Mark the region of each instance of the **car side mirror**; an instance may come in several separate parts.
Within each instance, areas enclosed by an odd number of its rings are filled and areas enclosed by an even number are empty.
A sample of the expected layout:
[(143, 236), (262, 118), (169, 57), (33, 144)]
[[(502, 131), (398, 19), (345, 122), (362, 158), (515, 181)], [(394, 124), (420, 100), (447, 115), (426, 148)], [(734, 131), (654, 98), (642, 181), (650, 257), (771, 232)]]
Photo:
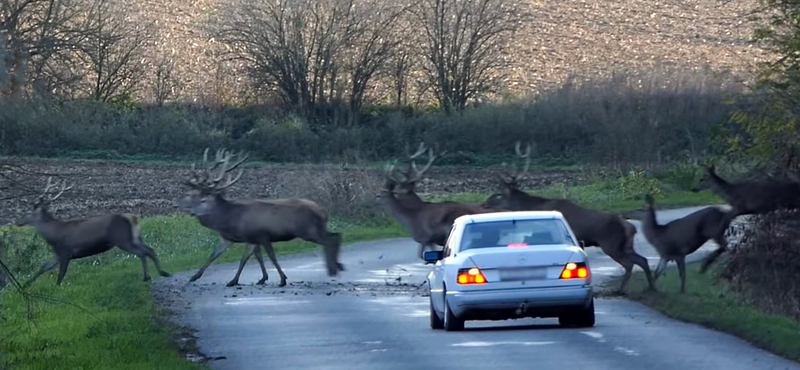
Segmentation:
[(579, 246), (583, 249), (585, 249), (585, 242), (582, 240), (577, 241), (579, 242)]
[(443, 251), (425, 251), (423, 254), (423, 258), (427, 265), (428, 264), (435, 263), (443, 258)]

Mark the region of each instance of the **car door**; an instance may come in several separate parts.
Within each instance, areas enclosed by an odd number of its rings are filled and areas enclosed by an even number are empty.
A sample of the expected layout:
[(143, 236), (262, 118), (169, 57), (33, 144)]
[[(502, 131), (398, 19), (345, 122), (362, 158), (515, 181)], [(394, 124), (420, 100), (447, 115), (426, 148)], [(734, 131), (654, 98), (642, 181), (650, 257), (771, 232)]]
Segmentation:
[(435, 308), (438, 312), (444, 312), (444, 285), (443, 283), (446, 264), (454, 249), (453, 243), (459, 238), (455, 238), (455, 231), (456, 227), (454, 224), (450, 232), (447, 240), (443, 249), (442, 259), (435, 263), (430, 276), (431, 297)]

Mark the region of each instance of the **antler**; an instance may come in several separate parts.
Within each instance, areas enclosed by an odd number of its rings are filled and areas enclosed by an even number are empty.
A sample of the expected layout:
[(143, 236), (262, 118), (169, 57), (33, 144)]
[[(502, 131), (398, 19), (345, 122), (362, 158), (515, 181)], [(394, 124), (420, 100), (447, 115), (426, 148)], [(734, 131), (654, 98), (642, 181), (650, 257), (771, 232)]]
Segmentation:
[(523, 153), (521, 149), (521, 142), (517, 141), (515, 145), (515, 152), (518, 159), (524, 159), (524, 164), (521, 170), (517, 169), (516, 160), (514, 166), (514, 172), (510, 174), (502, 175), (498, 175), (503, 183), (508, 186), (517, 186), (519, 179), (529, 170), (530, 162), (531, 145), (529, 142), (526, 147), (526, 151)]
[[(240, 168), (237, 174), (234, 177), (230, 172), (237, 168), (247, 159), (249, 155), (223, 149), (217, 150), (213, 164), (208, 166), (208, 156), (209, 148), (206, 148), (203, 155), (203, 164), (207, 167), (199, 172), (193, 163), (191, 178), (185, 182), (189, 186), (200, 189), (219, 191), (228, 188), (239, 180), (243, 173), (243, 169)], [(231, 159), (238, 155), (239, 159), (235, 163), (231, 164)], [(223, 179), (227, 180), (221, 185)], [(214, 174), (215, 170), (218, 173)]]
[[(395, 168), (395, 165), (391, 164), (387, 165), (385, 171), (385, 175), (388, 180), (394, 183), (415, 183), (421, 180), (426, 172), (439, 157), (444, 156), (447, 152), (443, 151), (438, 155), (434, 155), (434, 150), (426, 147), (425, 143), (421, 141), (415, 153), (411, 154), (406, 144), (406, 154), (409, 165), (407, 171), (402, 171)], [(419, 169), (415, 160), (426, 152), (428, 153), (428, 162), (420, 169)]]
[(56, 200), (66, 191), (72, 189), (74, 185), (67, 186), (66, 180), (62, 180), (60, 190), (54, 195), (48, 196), (52, 189), (56, 188), (60, 182), (52, 183), (52, 177), (48, 177), (48, 180), (44, 190), (40, 198), (42, 201), (46, 198), (48, 203)]

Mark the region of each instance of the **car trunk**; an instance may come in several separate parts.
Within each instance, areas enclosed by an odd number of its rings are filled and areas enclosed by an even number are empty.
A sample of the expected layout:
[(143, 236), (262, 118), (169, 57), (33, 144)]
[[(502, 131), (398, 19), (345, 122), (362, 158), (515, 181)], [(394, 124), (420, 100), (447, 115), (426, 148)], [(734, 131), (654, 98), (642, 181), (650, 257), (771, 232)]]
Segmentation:
[[(511, 247), (483, 248), (460, 252), (468, 255), (472, 263), (480, 269), (486, 278), (487, 283), (479, 289), (517, 289), (539, 287), (555, 287), (586, 284), (584, 279), (561, 280), (560, 275), (564, 267), (574, 253), (574, 251), (561, 245), (533, 245), (535, 246)], [(472, 290), (474, 286), (464, 285), (465, 290)]]

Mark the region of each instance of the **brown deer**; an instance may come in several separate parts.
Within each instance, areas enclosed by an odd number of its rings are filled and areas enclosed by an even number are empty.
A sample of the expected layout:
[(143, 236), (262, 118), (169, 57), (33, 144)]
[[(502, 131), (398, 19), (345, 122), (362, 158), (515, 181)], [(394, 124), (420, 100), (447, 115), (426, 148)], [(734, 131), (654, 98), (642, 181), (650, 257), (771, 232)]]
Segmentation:
[(760, 181), (745, 181), (737, 183), (731, 183), (725, 180), (716, 173), (715, 166), (711, 165), (706, 168), (705, 174), (698, 185), (691, 190), (695, 192), (708, 188), (731, 205), (733, 216), (752, 214), (765, 214), (782, 208), (795, 209), (800, 208), (800, 182), (795, 174), (790, 174), (788, 180)]
[(38, 277), (59, 265), (59, 271), (56, 284), (60, 285), (66, 273), (71, 260), (92, 256), (105, 252), (116, 246), (121, 249), (137, 256), (141, 261), (144, 281), (151, 280), (148, 271), (146, 257), (151, 258), (160, 275), (166, 277), (171, 275), (162, 269), (155, 252), (141, 240), (137, 216), (130, 214), (112, 214), (83, 219), (68, 220), (64, 221), (56, 219), (48, 210), (48, 206), (66, 191), (72, 188), (63, 181), (56, 194), (50, 194), (58, 187), (58, 183), (53, 183), (52, 178), (48, 178), (47, 184), (43, 193), (35, 204), (31, 213), (16, 224), (19, 226), (32, 225), (52, 248), (55, 260), (44, 263), (40, 270), (29, 280), (24, 284), (27, 286), (34, 282)]
[(675, 261), (677, 265), (681, 282), (680, 292), (685, 293), (685, 257), (698, 249), (709, 240), (713, 240), (719, 245), (718, 249), (711, 253), (704, 261), (700, 269), (704, 272), (713, 261), (726, 250), (727, 244), (725, 233), (733, 219), (732, 212), (713, 207), (704, 208), (686, 216), (663, 225), (659, 225), (656, 218), (653, 195), (647, 194), (645, 198), (646, 202), (646, 214), (642, 222), (645, 237), (654, 246), (661, 258), (659, 263), (654, 273), (654, 279), (658, 279), (669, 261)]
[(579, 240), (586, 246), (599, 246), (603, 252), (623, 267), (625, 272), (619, 291), (624, 292), (632, 273), (633, 265), (639, 265), (644, 271), (648, 281), (650, 290), (655, 290), (654, 282), (646, 258), (636, 253), (633, 247), (634, 236), (636, 232), (635, 226), (618, 215), (610, 214), (585, 208), (565, 199), (550, 199), (531, 195), (519, 189), (519, 180), (528, 170), (530, 163), (530, 144), (524, 154), (521, 150), (519, 141), (515, 147), (517, 158), (525, 160), (522, 170), (515, 168), (513, 173), (498, 175), (504, 188), (502, 192), (491, 195), (486, 201), (483, 206), (490, 209), (515, 211), (534, 210), (554, 210), (562, 213)]
[(233, 243), (247, 243), (235, 276), (227, 285), (236, 286), (244, 266), (251, 255), (255, 255), (262, 271), (262, 278), (256, 283), (262, 286), (268, 278), (260, 248), (263, 248), (279, 273), (281, 280), (279, 286), (286, 286), (286, 277), (276, 259), (273, 243), (293, 240), (298, 238), (322, 245), (329, 276), (334, 276), (340, 271), (344, 271), (344, 266), (337, 261), (341, 242), (341, 234), (327, 231), (328, 214), (326, 210), (316, 203), (305, 199), (243, 199), (229, 200), (224, 197), (225, 190), (239, 180), (243, 172), (241, 168), (234, 177), (231, 172), (238, 167), (247, 159), (247, 155), (238, 155), (238, 160), (232, 164), (231, 159), (237, 154), (222, 149), (218, 151), (213, 165), (208, 163), (208, 149), (205, 149), (203, 163), (207, 168), (198, 171), (192, 166), (193, 173), (190, 179), (183, 183), (193, 190), (178, 201), (179, 205), (190, 212), (203, 226), (219, 233), (219, 243), (206, 262), (189, 281), (198, 280), (207, 268)]
[[(413, 239), (419, 244), (419, 255), (422, 256), (423, 251), (434, 245), (444, 246), (455, 219), (463, 215), (480, 213), (493, 212), (479, 205), (449, 201), (443, 202), (425, 202), (415, 191), (416, 185), (421, 181), (436, 159), (445, 154), (435, 155), (434, 150), (426, 148), (425, 143), (421, 143), (415, 154), (407, 154), (409, 165), (406, 171), (397, 170), (393, 165), (387, 166), (385, 175), (386, 179), (385, 188), (377, 197), (388, 212), (409, 230)], [(427, 151), (429, 160), (421, 169), (417, 168), (416, 159)]]

